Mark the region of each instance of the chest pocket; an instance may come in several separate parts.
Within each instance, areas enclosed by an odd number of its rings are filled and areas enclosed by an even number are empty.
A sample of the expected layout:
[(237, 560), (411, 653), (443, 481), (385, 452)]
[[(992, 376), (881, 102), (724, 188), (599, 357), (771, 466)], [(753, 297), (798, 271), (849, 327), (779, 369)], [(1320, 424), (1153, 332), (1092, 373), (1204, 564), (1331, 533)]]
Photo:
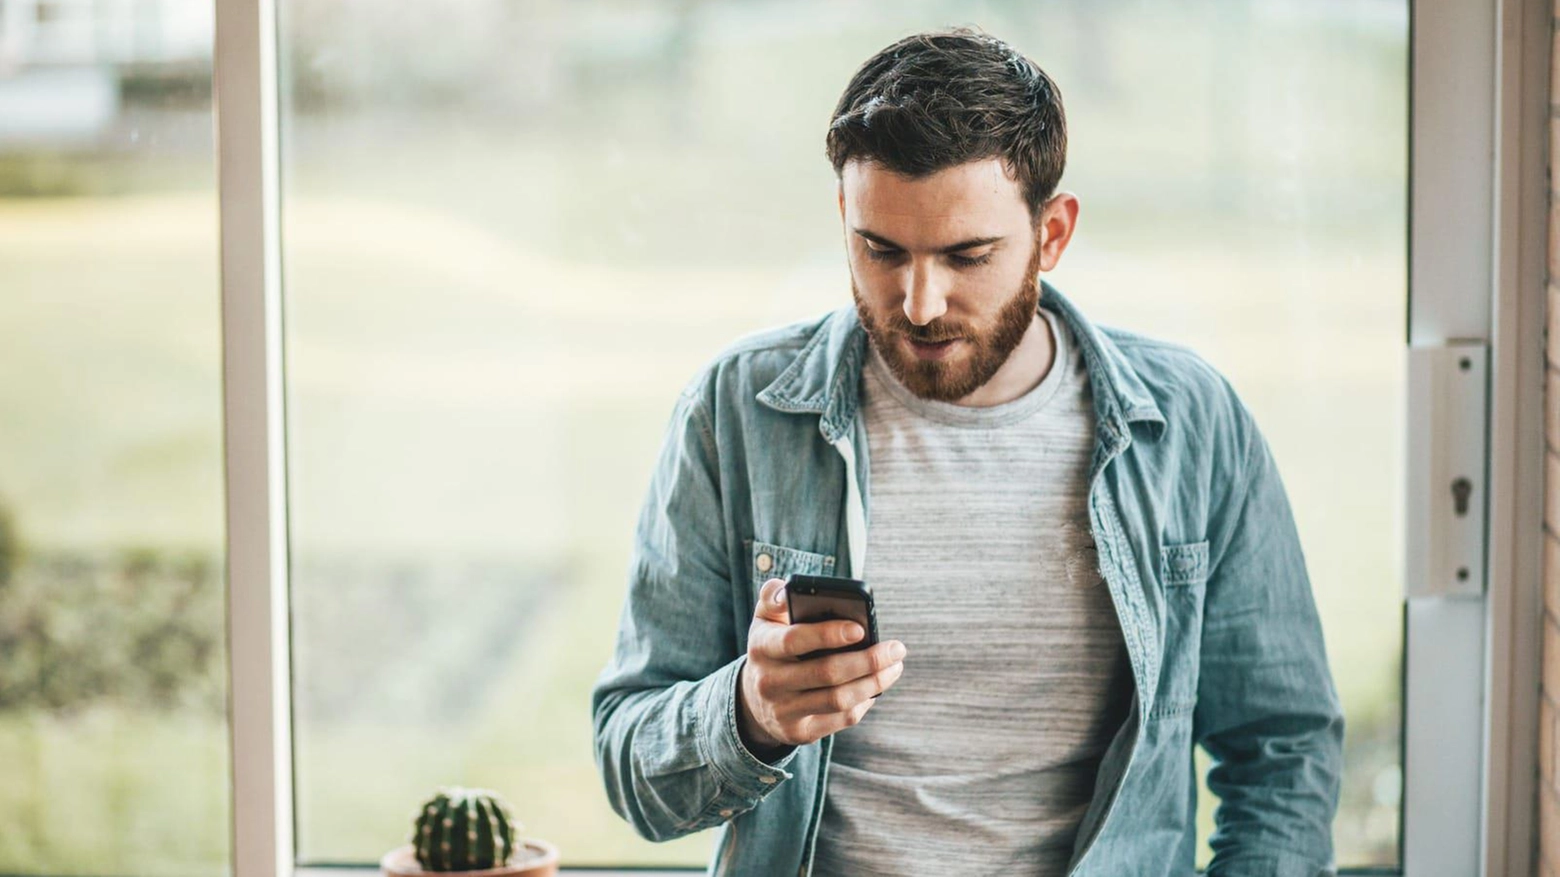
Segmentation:
[(1161, 547), (1160, 577), (1165, 603), (1165, 638), (1160, 684), (1156, 702), (1149, 716), (1150, 720), (1189, 718), (1195, 706), (1199, 674), (1201, 634), (1209, 556), (1209, 542), (1166, 544)]
[(834, 556), (787, 547), (754, 539), (746, 541), (749, 547), (748, 557), (752, 588), (755, 596), (765, 581), (771, 578), (783, 579), (792, 574), (799, 574), (833, 576), (836, 560)]

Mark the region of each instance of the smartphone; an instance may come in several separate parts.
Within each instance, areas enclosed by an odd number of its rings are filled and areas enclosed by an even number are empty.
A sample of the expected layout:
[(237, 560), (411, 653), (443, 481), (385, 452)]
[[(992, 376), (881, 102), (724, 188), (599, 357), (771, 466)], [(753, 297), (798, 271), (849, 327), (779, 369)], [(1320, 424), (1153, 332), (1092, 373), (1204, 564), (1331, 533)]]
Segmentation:
[(786, 579), (786, 592), (791, 624), (808, 623), (831, 620), (849, 620), (858, 623), (865, 632), (864, 638), (845, 647), (815, 650), (799, 657), (804, 660), (841, 652), (867, 649), (879, 641), (872, 591), (865, 582), (847, 578), (794, 574)]

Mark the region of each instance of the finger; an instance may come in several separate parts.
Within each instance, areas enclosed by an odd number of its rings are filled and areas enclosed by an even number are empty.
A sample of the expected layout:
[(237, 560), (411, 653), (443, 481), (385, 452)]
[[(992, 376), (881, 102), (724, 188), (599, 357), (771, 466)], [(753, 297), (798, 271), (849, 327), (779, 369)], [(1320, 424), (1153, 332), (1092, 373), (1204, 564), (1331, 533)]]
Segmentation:
[(856, 680), (881, 671), (904, 658), (908, 651), (901, 641), (893, 640), (876, 644), (867, 650), (841, 653), (798, 663), (793, 667), (795, 687), (799, 690), (806, 690), (832, 687)]
[(771, 578), (764, 582), (757, 596), (753, 622), (750, 628), (748, 642), (750, 656), (776, 661), (791, 661), (793, 656), (786, 652), (782, 637), (785, 631), (790, 627), (788, 607), (786, 603), (785, 579)]
[(899, 679), (903, 671), (903, 662), (895, 662), (882, 670), (848, 683), (828, 688), (816, 689), (802, 693), (784, 710), (791, 716), (842, 716), (860, 707), (863, 702), (871, 701), (874, 695), (886, 690)]
[[(842, 620), (793, 624), (775, 622), (757, 617), (749, 633), (750, 650), (765, 658), (776, 661), (795, 662), (802, 656), (818, 650), (844, 647), (860, 640), (864, 635), (862, 628), (854, 622)], [(796, 676), (787, 680), (797, 687), (816, 687), (816, 683), (805, 685), (806, 677)]]
[(847, 711), (826, 715), (811, 716), (802, 723), (809, 738), (818, 739), (858, 724), (866, 714), (879, 701), (869, 698)]
[(789, 624), (789, 617), (784, 585), (785, 581), (778, 578), (772, 578), (765, 581), (759, 592), (757, 604), (755, 608), (755, 617), (776, 623)]
[(841, 648), (858, 642), (866, 635), (861, 626), (855, 622), (846, 620), (827, 621), (803, 623), (790, 625), (779, 634), (778, 639), (783, 654), (790, 657), (797, 657), (822, 649)]

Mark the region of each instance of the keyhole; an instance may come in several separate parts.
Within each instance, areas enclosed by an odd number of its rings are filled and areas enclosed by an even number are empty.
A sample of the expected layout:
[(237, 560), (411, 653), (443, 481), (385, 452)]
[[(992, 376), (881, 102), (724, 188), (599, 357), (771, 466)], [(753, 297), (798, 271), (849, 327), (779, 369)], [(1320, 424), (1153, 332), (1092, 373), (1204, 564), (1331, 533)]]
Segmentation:
[(1469, 500), (1472, 489), (1471, 481), (1464, 477), (1459, 477), (1451, 484), (1454, 500), (1454, 507), (1456, 515), (1460, 517), (1467, 516)]

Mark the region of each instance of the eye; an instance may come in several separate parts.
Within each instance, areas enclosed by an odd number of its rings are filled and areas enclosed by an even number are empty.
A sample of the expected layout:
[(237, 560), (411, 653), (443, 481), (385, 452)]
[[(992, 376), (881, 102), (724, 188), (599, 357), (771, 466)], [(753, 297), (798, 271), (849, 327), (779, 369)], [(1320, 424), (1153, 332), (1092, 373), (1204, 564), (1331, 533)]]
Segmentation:
[(968, 267), (973, 267), (987, 264), (992, 259), (992, 255), (989, 251), (987, 254), (977, 257), (968, 257), (955, 255), (949, 257), (957, 265)]
[[(989, 252), (987, 254), (977, 257), (970, 257), (953, 254), (948, 257), (956, 265), (963, 267), (976, 267), (990, 263), (993, 254)], [(865, 250), (869, 258), (875, 261), (884, 262), (895, 260), (903, 253), (897, 249), (879, 249), (868, 245)]]

